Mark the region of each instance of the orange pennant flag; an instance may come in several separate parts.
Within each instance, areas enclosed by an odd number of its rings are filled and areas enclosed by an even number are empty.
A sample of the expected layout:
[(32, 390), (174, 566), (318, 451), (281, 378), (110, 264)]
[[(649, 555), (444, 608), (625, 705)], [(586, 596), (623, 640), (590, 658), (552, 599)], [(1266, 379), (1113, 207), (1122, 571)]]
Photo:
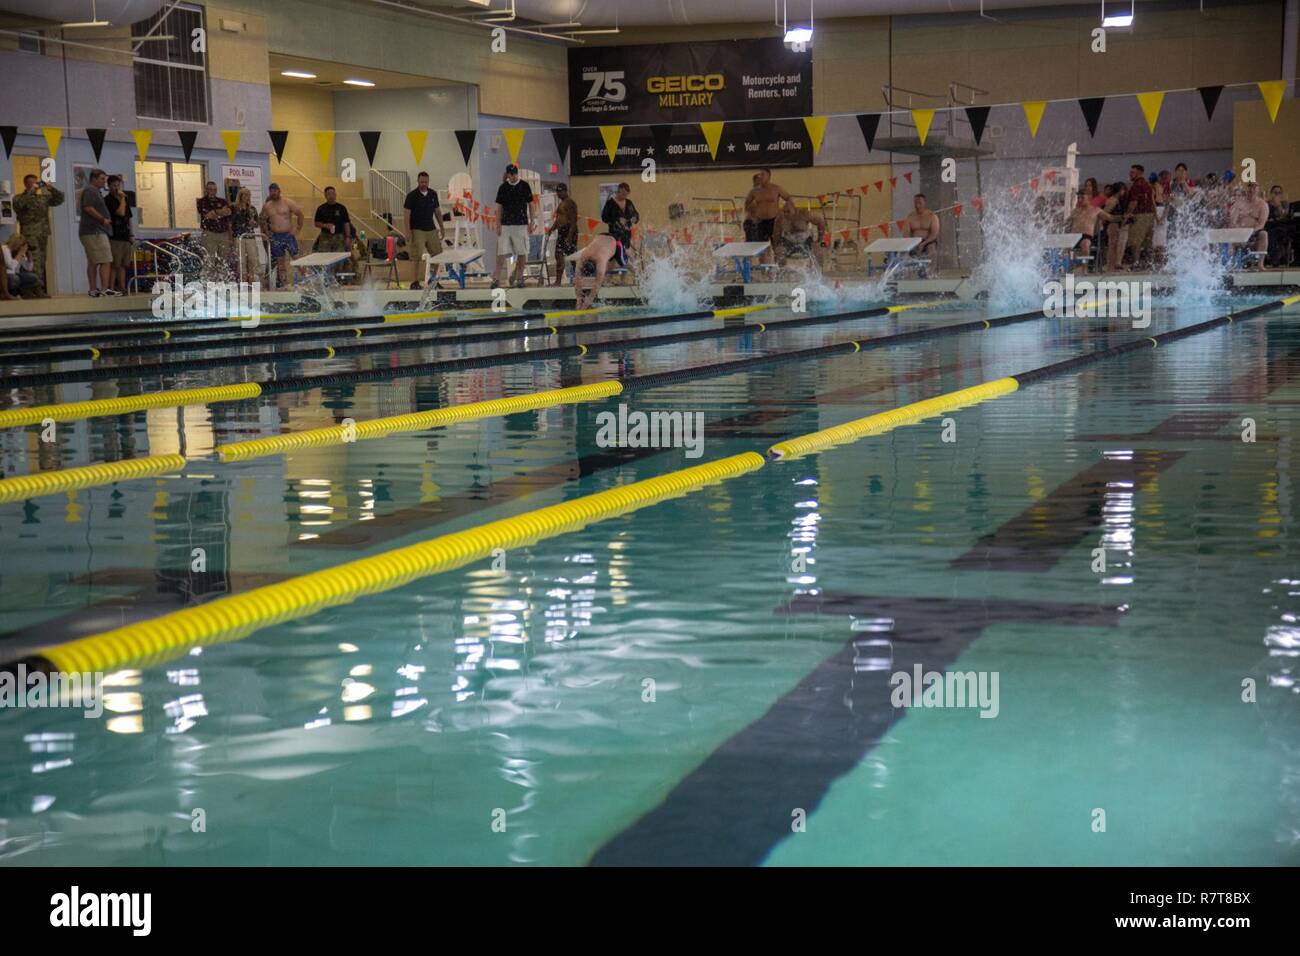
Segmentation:
[(905, 232), (906, 228), (906, 220), (898, 220), (894, 222), (900, 233)]
[(953, 208), (953, 213), (954, 217), (960, 217), (962, 213), (962, 204), (955, 204)]
[(972, 205), (978, 210), (982, 210), (983, 201), (981, 197), (974, 197), (972, 201)]
[(1039, 184), (1038, 178), (1030, 179), (1030, 187), (1032, 191), (1037, 191)]
[(878, 192), (883, 191), (883, 180), (877, 181), (874, 184)]
[(889, 233), (889, 227), (885, 224), (881, 224), (876, 228), (879, 228), (884, 236), (887, 237)]
[(889, 181), (892, 188), (896, 188), (897, 181), (897, 177), (890, 177)]
[(913, 181), (913, 173), (911, 171), (904, 173), (904, 177), (909, 184)]

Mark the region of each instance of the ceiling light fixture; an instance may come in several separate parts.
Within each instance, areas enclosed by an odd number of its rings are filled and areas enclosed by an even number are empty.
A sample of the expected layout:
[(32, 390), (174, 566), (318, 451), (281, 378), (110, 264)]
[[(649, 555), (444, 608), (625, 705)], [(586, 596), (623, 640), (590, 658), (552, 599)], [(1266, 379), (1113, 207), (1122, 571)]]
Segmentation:
[[(788, 19), (788, 0), (782, 0), (782, 20), (781, 25), (784, 30), (784, 43), (802, 47), (811, 42), (813, 36), (814, 16), (814, 0), (809, 0), (809, 16), (807, 24), (791, 26)], [(797, 52), (803, 52), (802, 48)]]
[(343, 80), (343, 83), (348, 85), (368, 88), (376, 86), (374, 82), (366, 80), (349, 78)]
[(287, 77), (309, 79), (313, 79), (318, 78), (316, 74), (304, 71), (291, 69), (281, 71), (281, 75)]
[(1106, 10), (1105, 0), (1102, 0), (1102, 24), (1103, 28), (1117, 28), (1128, 27), (1133, 24), (1135, 11), (1135, 0), (1131, 0), (1130, 6), (1130, 10), (1126, 13), (1107, 15)]

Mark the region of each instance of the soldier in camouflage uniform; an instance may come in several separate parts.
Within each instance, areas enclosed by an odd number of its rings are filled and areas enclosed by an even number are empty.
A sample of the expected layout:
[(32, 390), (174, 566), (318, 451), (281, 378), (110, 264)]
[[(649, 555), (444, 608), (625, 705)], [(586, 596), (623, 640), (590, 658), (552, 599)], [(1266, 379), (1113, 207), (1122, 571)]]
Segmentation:
[(48, 208), (63, 204), (65, 195), (51, 184), (41, 182), (35, 175), (28, 174), (24, 179), (24, 191), (13, 200), (13, 208), (23, 236), (28, 240), (33, 273), (37, 276), (36, 293), (41, 296), (48, 295), (45, 273), (45, 269), (50, 233)]

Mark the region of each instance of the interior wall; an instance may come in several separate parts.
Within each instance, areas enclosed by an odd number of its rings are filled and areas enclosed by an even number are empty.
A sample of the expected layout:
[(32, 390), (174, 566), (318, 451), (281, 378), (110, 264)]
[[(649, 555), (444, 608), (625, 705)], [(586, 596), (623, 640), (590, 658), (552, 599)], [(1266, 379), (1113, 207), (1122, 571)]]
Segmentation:
[[(270, 128), (291, 131), (284, 152), (284, 159), (298, 169), (308, 178), (316, 182), (338, 176), (338, 168), (333, 156), (337, 149), (332, 151), (328, 162), (322, 162), (312, 131), (336, 129), (336, 124), (333, 94), (327, 90), (315, 87), (278, 84), (271, 86), (272, 124)], [(296, 174), (280, 164), (272, 153), (270, 160), (272, 177), (282, 179)]]
[(1292, 202), (1300, 200), (1300, 124), (1300, 102), (1291, 99), (1282, 101), (1275, 124), (1270, 122), (1265, 105), (1259, 102), (1244, 102), (1236, 104), (1233, 112), (1234, 130), (1233, 168), (1239, 171), (1243, 159), (1248, 157), (1256, 160), (1258, 181), (1265, 191), (1275, 184), (1281, 184)]

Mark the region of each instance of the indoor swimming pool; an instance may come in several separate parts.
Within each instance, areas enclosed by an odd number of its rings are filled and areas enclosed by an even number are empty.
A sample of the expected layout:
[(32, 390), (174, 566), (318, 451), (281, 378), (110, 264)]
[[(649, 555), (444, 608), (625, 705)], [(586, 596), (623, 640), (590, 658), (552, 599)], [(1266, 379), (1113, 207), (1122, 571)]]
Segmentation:
[[(1293, 306), (1108, 359), (803, 457), (765, 455), (784, 440), (1272, 301), (1262, 297), (1156, 307), (1149, 327), (1097, 316), (982, 325), (1009, 312), (957, 301), (816, 324), (784, 307), (639, 324), (649, 311), (535, 318), (456, 331), (543, 333), (431, 346), (399, 322), (374, 339), (338, 325), (276, 344), (295, 320), (189, 338), (178, 334), (153, 353), (129, 348), (81, 362), (4, 361), (4, 407), (48, 406), (249, 382), (285, 383), (250, 398), (28, 425), (0, 431), (4, 479), (167, 454), (185, 460), (151, 474), (0, 503), (0, 662), (35, 661), (51, 648), (445, 535), (748, 452), (766, 459), (724, 480), (312, 614), (140, 661), (108, 659), (97, 717), (73, 707), (0, 708), (0, 863), (30, 865), (990, 864), (1244, 865), (1300, 863), (1300, 689), (1300, 563), (1292, 521), (1300, 454), (1300, 326)], [(749, 365), (540, 409), (221, 461), (221, 446), (443, 408), (851, 342), (855, 350)], [(895, 673), (979, 674), (979, 697), (963, 706), (895, 705)], [(620, 425), (639, 413), (675, 413), (703, 430), (638, 438)], [(309, 349), (374, 341), (375, 350), (276, 361), (269, 349)], [(870, 346), (873, 338), (962, 324), (975, 329)], [(408, 367), (460, 358), (465, 368), (412, 374)], [(60, 346), (24, 341), (24, 354)]]

